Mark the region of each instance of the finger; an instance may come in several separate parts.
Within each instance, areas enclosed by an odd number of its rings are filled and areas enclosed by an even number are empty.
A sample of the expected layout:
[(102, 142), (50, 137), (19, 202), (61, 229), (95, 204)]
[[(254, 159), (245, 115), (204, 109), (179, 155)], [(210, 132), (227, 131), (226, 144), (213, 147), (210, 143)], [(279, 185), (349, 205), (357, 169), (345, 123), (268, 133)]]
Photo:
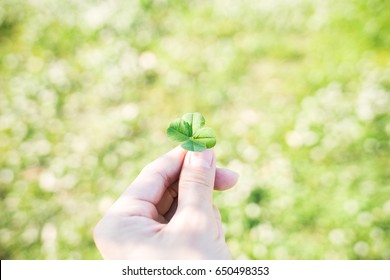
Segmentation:
[(168, 187), (178, 180), (180, 173), (181, 167), (187, 151), (179, 147), (177, 147), (146, 166), (130, 186), (113, 205), (110, 209), (111, 212), (121, 213), (127, 215), (146, 216), (158, 220), (159, 213), (156, 209), (156, 204), (160, 201)]
[(160, 201), (157, 203), (156, 208), (159, 213), (163, 215), (165, 215), (170, 209), (172, 205), (172, 204), (177, 197), (178, 195), (178, 181), (177, 181), (167, 188), (162, 197)]
[[(237, 182), (239, 175), (235, 172), (231, 170), (222, 168), (216, 168), (216, 174), (214, 186), (214, 190), (225, 190), (229, 189), (234, 186)], [(178, 194), (178, 181), (177, 181), (167, 188), (163, 195), (161, 199), (156, 206), (157, 209), (160, 214), (165, 215), (167, 211), (171, 209), (172, 203)]]
[(137, 199), (149, 202), (155, 205), (160, 201), (166, 189), (176, 181), (178, 180), (185, 155), (186, 155), (186, 151), (180, 147), (177, 147), (161, 157), (146, 166), (141, 172), (128, 189), (125, 194), (130, 195), (134, 198)]
[(169, 222), (172, 218), (174, 215), (177, 209), (177, 201), (178, 201), (176, 197), (173, 202), (170, 208), (164, 216), (166, 221)]
[(239, 174), (231, 170), (223, 168), (217, 168), (216, 171), (215, 181), (214, 188), (216, 190), (225, 190), (229, 189), (234, 186), (237, 182), (239, 177)]
[[(215, 157), (212, 148), (202, 152), (188, 152), (184, 161), (179, 181), (179, 189), (177, 215), (181, 212), (189, 214), (185, 219), (190, 219), (195, 216), (201, 219), (208, 219), (213, 216), (212, 203), (212, 194), (214, 187), (216, 167), (215, 166)], [(204, 220), (199, 222), (202, 224), (206, 225), (208, 221)]]

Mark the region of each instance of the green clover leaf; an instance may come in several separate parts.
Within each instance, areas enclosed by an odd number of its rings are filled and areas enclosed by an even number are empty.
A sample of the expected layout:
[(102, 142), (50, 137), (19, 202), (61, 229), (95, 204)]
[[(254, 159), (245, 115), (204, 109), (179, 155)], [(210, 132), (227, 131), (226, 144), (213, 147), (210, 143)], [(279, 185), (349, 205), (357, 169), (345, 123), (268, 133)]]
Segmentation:
[(209, 148), (214, 147), (216, 143), (216, 139), (215, 132), (210, 128), (205, 126), (205, 120), (201, 113), (196, 112), (194, 113), (188, 113), (182, 116), (182, 118), (173, 120), (167, 129), (167, 134), (170, 139), (178, 142), (182, 142), (182, 147), (187, 150), (192, 151), (201, 152)]

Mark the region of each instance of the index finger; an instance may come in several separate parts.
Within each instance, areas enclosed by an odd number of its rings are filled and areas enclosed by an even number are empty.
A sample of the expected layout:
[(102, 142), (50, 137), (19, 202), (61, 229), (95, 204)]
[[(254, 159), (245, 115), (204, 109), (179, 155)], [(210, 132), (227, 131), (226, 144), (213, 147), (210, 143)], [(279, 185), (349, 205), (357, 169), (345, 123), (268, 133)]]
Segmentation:
[(121, 213), (127, 215), (148, 216), (155, 217), (157, 213), (155, 206), (161, 199), (166, 189), (173, 183), (178, 180), (183, 162), (187, 151), (177, 146), (176, 148), (167, 153), (145, 166), (135, 180), (119, 198), (109, 210), (110, 213)]
[(142, 171), (125, 192), (124, 195), (130, 195), (134, 198), (156, 204), (160, 201), (166, 189), (176, 181), (178, 180), (183, 162), (187, 151), (179, 146), (144, 167)]

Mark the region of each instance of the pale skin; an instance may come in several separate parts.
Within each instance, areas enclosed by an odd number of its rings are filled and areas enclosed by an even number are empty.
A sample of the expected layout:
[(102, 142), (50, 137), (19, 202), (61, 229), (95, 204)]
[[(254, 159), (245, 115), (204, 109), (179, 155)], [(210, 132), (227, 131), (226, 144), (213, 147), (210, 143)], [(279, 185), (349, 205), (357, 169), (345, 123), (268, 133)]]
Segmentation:
[(210, 149), (200, 153), (188, 152), (179, 146), (146, 166), (129, 187), (112, 206), (97, 225), (94, 232), (94, 240), (104, 259), (231, 259), (222, 228), (220, 212), (212, 203), (212, 193), (214, 189), (225, 190), (235, 185), (239, 175), (231, 170), (216, 168), (214, 151)]

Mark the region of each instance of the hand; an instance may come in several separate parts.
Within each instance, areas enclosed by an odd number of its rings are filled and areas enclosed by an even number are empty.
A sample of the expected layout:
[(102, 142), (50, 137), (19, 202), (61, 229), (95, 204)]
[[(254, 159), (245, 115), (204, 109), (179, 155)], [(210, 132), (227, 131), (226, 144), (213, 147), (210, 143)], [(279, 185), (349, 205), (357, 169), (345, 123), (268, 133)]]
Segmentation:
[(188, 152), (179, 146), (145, 167), (131, 185), (112, 206), (95, 228), (94, 235), (96, 245), (105, 259), (230, 259), (231, 255), (226, 244), (221, 224), (221, 218), (218, 210), (212, 203), (212, 195), (213, 189), (225, 190), (235, 185), (239, 175), (230, 170), (216, 168), (214, 151), (210, 149), (200, 153), (194, 152)]

